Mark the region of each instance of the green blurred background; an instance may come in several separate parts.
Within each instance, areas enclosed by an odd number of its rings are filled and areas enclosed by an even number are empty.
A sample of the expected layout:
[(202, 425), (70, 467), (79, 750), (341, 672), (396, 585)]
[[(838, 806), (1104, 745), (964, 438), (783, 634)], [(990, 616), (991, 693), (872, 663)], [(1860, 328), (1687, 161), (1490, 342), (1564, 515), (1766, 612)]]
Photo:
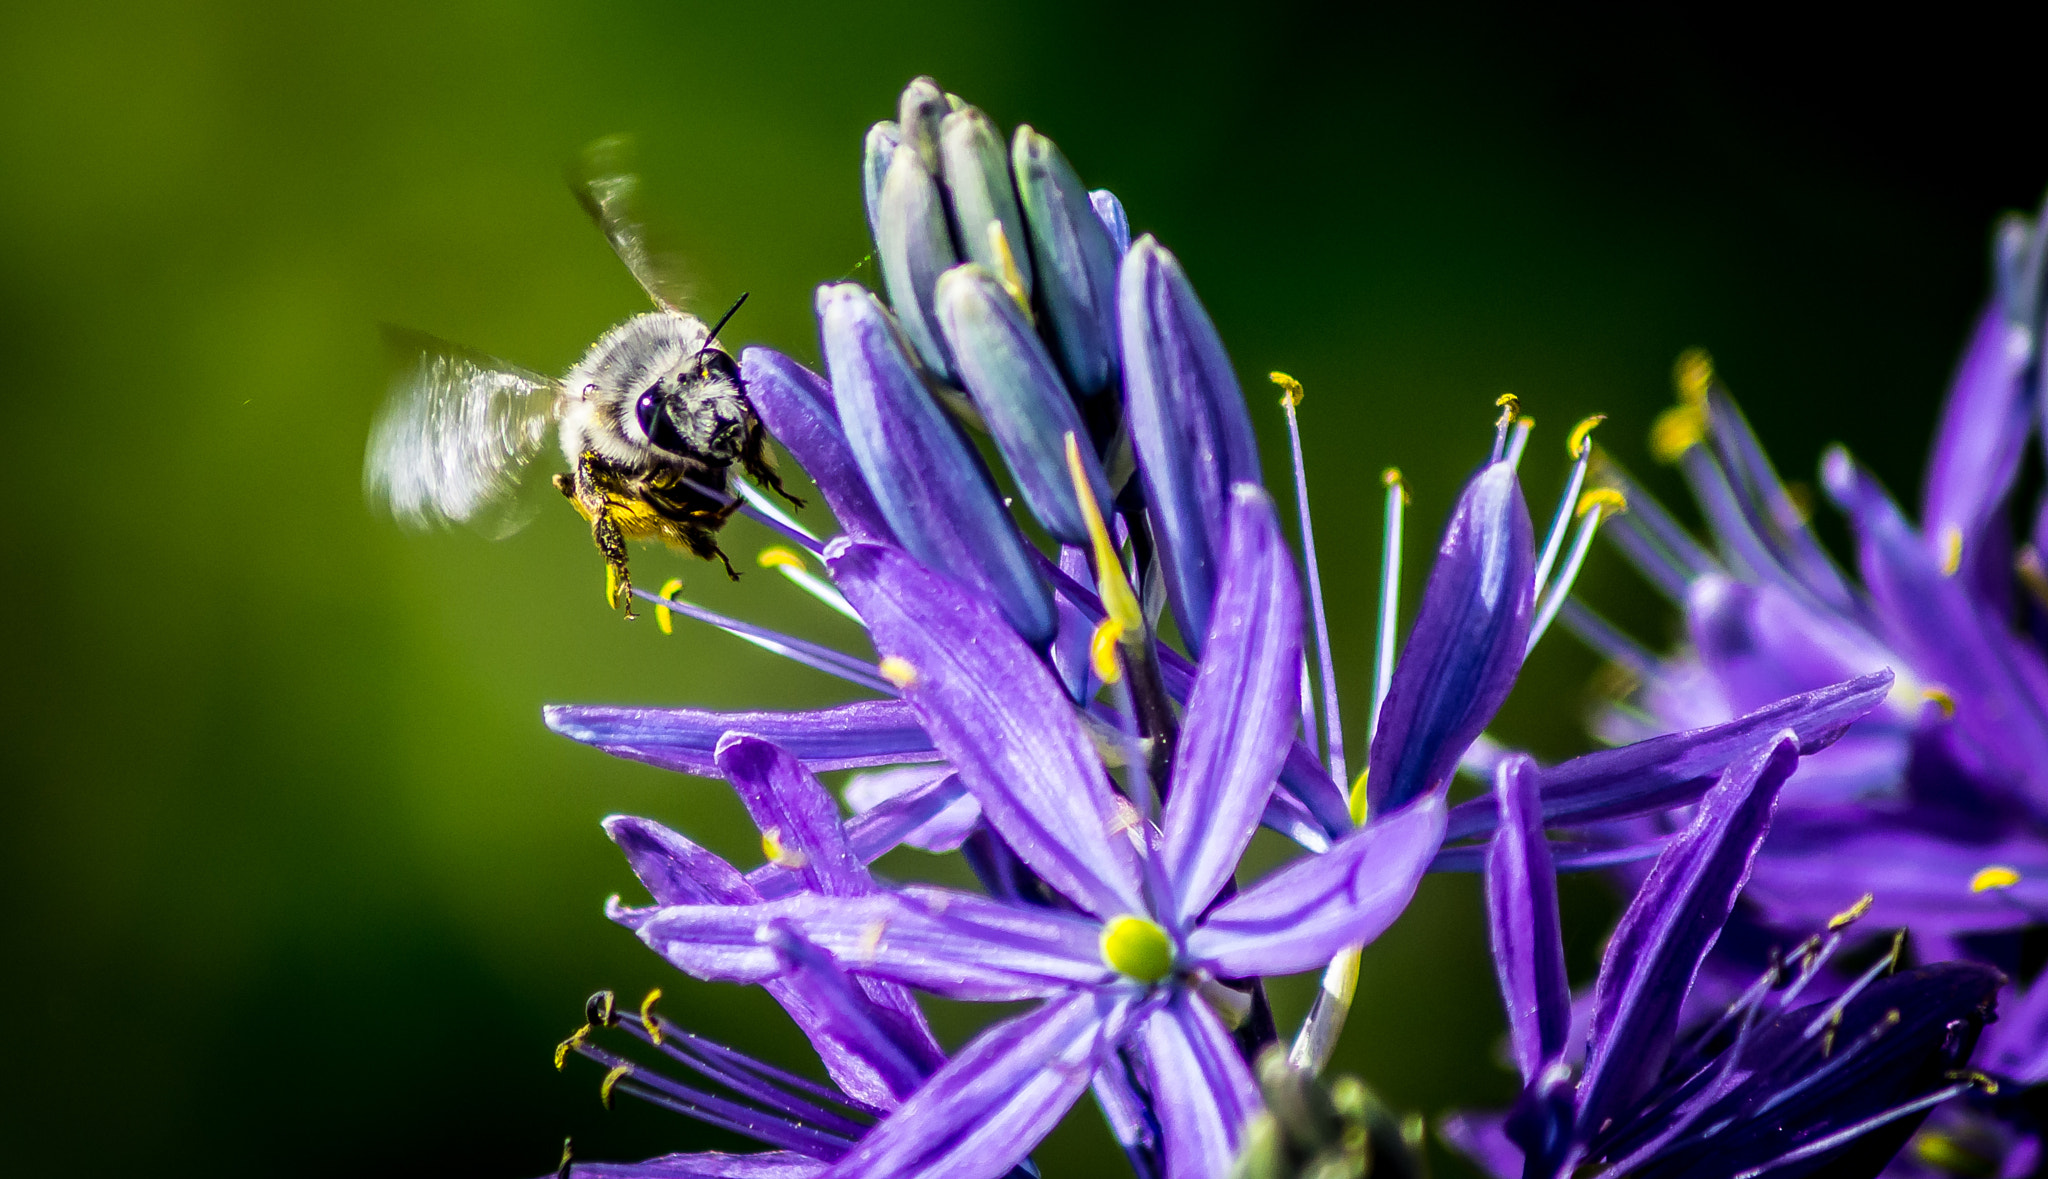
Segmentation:
[[(824, 704), (840, 689), (703, 628), (623, 625), (599, 605), (600, 567), (581, 524), (559, 509), (511, 541), (402, 534), (362, 505), (361, 443), (387, 376), (375, 324), (405, 323), (557, 372), (606, 326), (641, 308), (634, 286), (564, 193), (559, 171), (581, 144), (612, 131), (638, 134), (653, 219), (686, 241), (707, 306), (753, 292), (729, 337), (816, 357), (809, 292), (863, 263), (858, 144), (910, 76), (928, 71), (1008, 124), (1031, 121), (1183, 257), (1241, 367), (1276, 476), (1285, 450), (1265, 370), (1282, 367), (1307, 382), (1307, 447), (1354, 745), (1362, 738), (1381, 467), (1401, 464), (1415, 487), (1410, 599), (1449, 497), (1486, 445), (1494, 395), (1513, 389), (1541, 424), (1525, 471), (1538, 501), (1557, 486), (1565, 428), (1588, 411), (1613, 414), (1603, 439), (1634, 466), (1680, 348), (1708, 345), (1785, 467), (1804, 475), (1823, 441), (1841, 437), (1910, 495), (1938, 393), (1983, 286), (1990, 217), (2036, 200), (2048, 173), (2034, 40), (1988, 24), (1800, 32), (1700, 15), (1591, 20), (1457, 10), (1418, 20), (1271, 3), (1109, 11), (1077, 2), (958, 5), (587, 3), (13, 4), (0, 17), (0, 310), (19, 481), (4, 529), (8, 782), (0, 796), (0, 1020), (13, 1047), (0, 1087), (0, 1167), (17, 1174), (540, 1174), (572, 1133), (586, 1157), (628, 1158), (714, 1142), (685, 1121), (642, 1108), (599, 1109), (594, 1069), (548, 1067), (591, 989), (665, 987), (670, 1015), (776, 1059), (802, 1058), (782, 1016), (758, 994), (681, 981), (600, 915), (603, 897), (632, 883), (596, 824), (613, 810), (654, 815), (749, 863), (752, 831), (721, 787), (607, 759), (543, 731), (542, 701)], [(1439, 879), (1372, 953), (1342, 1059), (1399, 1103), (1429, 1111), (1508, 1097), (1472, 881)], [(1496, 730), (1553, 757), (1578, 750), (1590, 659), (1561, 634), (1542, 649)], [(757, 574), (736, 590), (683, 559), (647, 553), (643, 581), (683, 574), (696, 594), (771, 621), (821, 626), (782, 583)], [(1648, 638), (1668, 635), (1664, 608), (1605, 559), (1594, 562), (1591, 594)], [(1041, 1156), (1051, 1175), (1109, 1161), (1098, 1116), (1085, 1105)], [(1573, 888), (1573, 942), (1583, 971), (1613, 903), (1588, 884)], [(946, 1008), (940, 1030), (957, 1044), (976, 1013)], [(1280, 987), (1282, 1014), (1299, 1014), (1305, 986)], [(737, 553), (767, 539), (736, 524)]]

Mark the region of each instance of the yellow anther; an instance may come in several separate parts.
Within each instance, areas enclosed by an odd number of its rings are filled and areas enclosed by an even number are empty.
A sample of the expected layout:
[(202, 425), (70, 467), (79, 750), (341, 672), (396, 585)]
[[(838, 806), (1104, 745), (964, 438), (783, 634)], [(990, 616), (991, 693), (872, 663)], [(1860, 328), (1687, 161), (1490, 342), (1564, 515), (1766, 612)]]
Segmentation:
[(1673, 374), (1677, 395), (1684, 404), (1703, 407), (1715, 378), (1711, 356), (1705, 350), (1694, 348), (1681, 353), (1674, 365)]
[(554, 1056), (554, 1067), (559, 1071), (563, 1069), (568, 1054), (584, 1042), (592, 1029), (590, 1025), (586, 1024), (557, 1046)]
[(802, 557), (791, 548), (777, 545), (763, 549), (757, 556), (757, 564), (763, 568), (787, 567), (802, 571), (807, 567)]
[(1518, 396), (1510, 392), (1504, 392), (1496, 398), (1495, 406), (1507, 408), (1511, 414), (1518, 411), (1519, 401)]
[(1937, 685), (1929, 685), (1921, 690), (1921, 697), (1938, 705), (1945, 719), (1953, 719), (1957, 706), (1956, 700), (1948, 690)]
[(1090, 653), (1092, 666), (1096, 675), (1105, 684), (1116, 684), (1122, 677), (1121, 665), (1118, 659), (1116, 647), (1125, 632), (1123, 626), (1113, 618), (1106, 618), (1095, 628), (1090, 641)]
[(988, 227), (988, 238), (991, 249), (998, 262), (998, 279), (1024, 312), (1027, 320), (1031, 319), (1030, 302), (1019, 266), (1000, 220), (991, 220)]
[(622, 1080), (633, 1073), (633, 1065), (622, 1063), (612, 1068), (606, 1075), (600, 1086), (600, 1100), (607, 1109), (611, 1108), (613, 1088)]
[(1997, 1173), (1997, 1165), (1994, 1161), (1966, 1148), (1952, 1137), (1932, 1131), (1925, 1131), (1914, 1139), (1913, 1149), (1916, 1156), (1934, 1170), (1944, 1173), (1958, 1175), (1991, 1175)]
[(765, 858), (771, 863), (791, 871), (799, 870), (808, 864), (808, 857), (799, 849), (787, 846), (783, 841), (781, 829), (777, 827), (768, 827), (761, 832), (761, 844)]
[(1944, 576), (1954, 576), (1960, 568), (1963, 554), (1964, 538), (1960, 528), (1950, 525), (1944, 529), (1941, 535), (1942, 549), (1942, 571)]
[[(657, 626), (664, 635), (673, 635), (672, 611), (665, 605), (657, 604), (656, 609)], [(673, 598), (680, 590), (684, 584), (681, 578), (672, 578), (662, 585), (659, 596), (663, 599)]]
[(1360, 773), (1351, 787), (1348, 800), (1350, 816), (1356, 828), (1364, 826), (1369, 814), (1368, 786), (1369, 766)]
[(1568, 454), (1575, 459), (1584, 455), (1586, 443), (1592, 432), (1606, 418), (1605, 414), (1594, 414), (1580, 421), (1573, 429), (1567, 439)]
[(1382, 471), (1381, 481), (1384, 487), (1399, 489), (1401, 500), (1404, 505), (1410, 502), (1403, 475), (1398, 467), (1389, 467)]
[(616, 567), (607, 563), (606, 572), (605, 599), (609, 608), (616, 609), (619, 603), (619, 581)]
[(1851, 924), (1866, 914), (1874, 903), (1874, 894), (1866, 893), (1847, 909), (1831, 917), (1827, 925), (1829, 931), (1837, 931)]
[(917, 669), (907, 660), (894, 655), (881, 658), (878, 669), (883, 678), (900, 690), (906, 690), (916, 684), (920, 678)]
[(1290, 407), (1299, 407), (1305, 395), (1304, 388), (1299, 381), (1286, 373), (1275, 371), (1269, 374), (1269, 379), (1281, 388), (1282, 392), (1281, 404)]
[(1171, 974), (1174, 954), (1171, 940), (1163, 928), (1148, 918), (1127, 914), (1112, 919), (1104, 925), (1100, 940), (1102, 958), (1109, 967), (1130, 978), (1147, 983), (1157, 982)]
[(2022, 875), (2012, 867), (2001, 865), (1990, 865), (1981, 869), (1972, 876), (1969, 887), (1973, 893), (2009, 889), (2022, 881)]
[(1987, 1095), (1996, 1095), (1999, 1091), (2000, 1086), (1998, 1081), (1984, 1073), (1973, 1069), (1950, 1070), (1944, 1074), (1944, 1080), (1965, 1082), (1980, 1089)]
[(1625, 496), (1617, 489), (1610, 487), (1597, 487), (1588, 490), (1582, 494), (1576, 508), (1576, 515), (1581, 517), (1598, 508), (1604, 515), (1611, 516), (1627, 512), (1628, 506)]
[(640, 1018), (644, 1029), (648, 1034), (653, 1045), (660, 1046), (663, 1041), (663, 1035), (659, 1025), (659, 1021), (652, 1011), (653, 1006), (662, 997), (662, 991), (658, 987), (651, 990), (644, 999), (639, 1009)]
[(1144, 617), (1138, 601), (1126, 579), (1112, 538), (1093, 493), (1076, 435), (1070, 431), (1065, 438), (1067, 463), (1079, 506), (1091, 538), (1097, 570), (1098, 591), (1108, 616), (1122, 627), (1121, 639), (1134, 640), (1145, 634)]
[(1704, 439), (1707, 426), (1707, 419), (1703, 406), (1685, 404), (1666, 409), (1653, 423), (1650, 438), (1650, 445), (1653, 456), (1661, 463), (1674, 463), (1689, 450)]

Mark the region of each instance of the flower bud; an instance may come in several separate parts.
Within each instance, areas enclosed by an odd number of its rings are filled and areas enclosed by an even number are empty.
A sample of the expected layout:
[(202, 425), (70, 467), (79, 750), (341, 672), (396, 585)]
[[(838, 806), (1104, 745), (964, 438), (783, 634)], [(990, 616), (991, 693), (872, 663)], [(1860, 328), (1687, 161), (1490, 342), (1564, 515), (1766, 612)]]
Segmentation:
[(1133, 245), (1121, 267), (1118, 299), (1130, 430), (1146, 493), (1169, 598), (1182, 636), (1196, 656), (1208, 631), (1220, 557), (1224, 551), (1229, 488), (1239, 482), (1262, 483), (1256, 443), (1239, 384), (1214, 326), (1174, 257), (1148, 235)]
[(941, 174), (953, 214), (962, 255), (1000, 275), (1005, 265), (990, 240), (989, 225), (1000, 224), (1013, 256), (1025, 297), (1029, 299), (1033, 285), (1033, 272), (1023, 218), (1002, 139), (993, 123), (979, 109), (969, 106), (947, 114), (940, 127)]
[(948, 96), (933, 78), (922, 76), (908, 84), (899, 98), (899, 115), (900, 139), (903, 145), (913, 148), (927, 171), (934, 176), (940, 173), (940, 163), (938, 140), (940, 124), (953, 105)]
[(1119, 259), (1128, 252), (1131, 240), (1128, 219), (1120, 200), (1107, 189), (1092, 191), (1089, 195), (1091, 204), (1098, 218), (1108, 233)]
[[(1042, 649), (1056, 633), (1052, 596), (1037, 571), (1034, 555), (1009, 516), (981, 457), (930, 391), (878, 300), (855, 283), (821, 287), (817, 300), (826, 364), (841, 423), (856, 461), (890, 529), (915, 560), (988, 595), (1020, 636)], [(914, 158), (903, 148), (898, 160)]]
[(902, 144), (899, 125), (891, 121), (883, 121), (875, 124), (868, 131), (864, 145), (863, 168), (863, 187), (865, 204), (871, 235), (879, 236), (879, 208), (883, 182), (896, 148)]
[(895, 150), (883, 181), (876, 219), (875, 235), (885, 286), (895, 315), (927, 368), (948, 382), (954, 379), (951, 357), (938, 337), (932, 315), (932, 301), (938, 278), (960, 261), (950, 229), (943, 195), (934, 173), (926, 167), (906, 135), (904, 144)]
[(1054, 143), (1027, 126), (1019, 126), (1012, 144), (1012, 165), (1030, 239), (1030, 251), (1036, 271), (1039, 304), (1044, 308), (1056, 357), (1076, 392), (1089, 396), (1109, 386), (1118, 369), (1115, 346), (1117, 249), (1079, 178)]
[(962, 384), (973, 399), (1016, 481), (1023, 500), (1046, 531), (1066, 545), (1088, 545), (1089, 537), (1067, 465), (1064, 438), (1070, 433), (1081, 440), (1085, 466), (1098, 504), (1111, 502), (1107, 482), (1086, 441), (1090, 436), (1055, 365), (1012, 294), (988, 269), (970, 263), (949, 271), (939, 282), (935, 307), (942, 334), (954, 356)]

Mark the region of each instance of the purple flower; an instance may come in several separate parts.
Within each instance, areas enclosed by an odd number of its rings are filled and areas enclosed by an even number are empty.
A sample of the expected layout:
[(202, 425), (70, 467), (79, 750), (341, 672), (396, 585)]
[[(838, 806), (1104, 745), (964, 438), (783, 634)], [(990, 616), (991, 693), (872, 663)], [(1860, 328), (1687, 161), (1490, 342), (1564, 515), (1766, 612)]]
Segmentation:
[(1684, 1026), (1686, 995), (1728, 920), (1767, 831), (1781, 790), (1798, 763), (1799, 738), (1789, 730), (1722, 774), (1689, 823), (1658, 856), (1610, 939), (1592, 995), (1582, 1058), (1576, 1054), (1555, 887), (1533, 763), (1517, 755), (1501, 763), (1494, 793), (1503, 820), (1488, 850), (1486, 880), (1492, 940), (1515, 1061), (1525, 1083), (1521, 1099), (1506, 1118), (1461, 1116), (1445, 1127), (1453, 1140), (1498, 1176), (1546, 1179), (1567, 1174), (1696, 1179), (1805, 1174), (1872, 1175), (1882, 1168), (1931, 1107), (1986, 1082), (1962, 1071), (1991, 1015), (2000, 975), (1976, 964), (1950, 963), (1896, 973), (1898, 947), (1834, 994), (1801, 1005), (1858, 912), (1842, 914), (1703, 1026)]
[(848, 971), (970, 1001), (1040, 999), (1035, 1012), (991, 1027), (858, 1146), (835, 1174), (1000, 1174), (1019, 1161), (1099, 1073), (1137, 1060), (1159, 1124), (1168, 1175), (1214, 1175), (1233, 1152), (1257, 1090), (1212, 1001), (1230, 1002), (1213, 980), (1314, 970), (1345, 946), (1370, 941), (1399, 914), (1436, 849), (1444, 823), (1441, 793), (1431, 793), (1229, 899), (1218, 901), (1263, 810), (1298, 715), (1300, 592), (1269, 501), (1254, 487), (1237, 491), (1215, 622), (1191, 698), (1157, 827), (1114, 792), (1099, 755), (1051, 672), (987, 604), (886, 546), (843, 542), (832, 557), (834, 573), (886, 652), (915, 669), (904, 695), (1005, 843), (1067, 903), (1047, 908), (922, 886), (850, 899), (804, 894), (756, 905), (687, 904), (618, 913), (673, 964), (700, 977), (767, 983), (787, 968), (763, 935), (785, 928)]

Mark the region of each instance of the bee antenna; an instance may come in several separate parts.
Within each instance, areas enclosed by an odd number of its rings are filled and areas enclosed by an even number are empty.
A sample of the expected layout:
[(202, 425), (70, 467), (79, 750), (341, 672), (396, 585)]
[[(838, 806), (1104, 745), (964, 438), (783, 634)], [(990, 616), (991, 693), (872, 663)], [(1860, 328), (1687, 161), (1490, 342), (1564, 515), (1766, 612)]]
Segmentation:
[(749, 292), (743, 292), (731, 307), (712, 328), (700, 353), (710, 350), (717, 339), (719, 333), (734, 316), (749, 297)]

